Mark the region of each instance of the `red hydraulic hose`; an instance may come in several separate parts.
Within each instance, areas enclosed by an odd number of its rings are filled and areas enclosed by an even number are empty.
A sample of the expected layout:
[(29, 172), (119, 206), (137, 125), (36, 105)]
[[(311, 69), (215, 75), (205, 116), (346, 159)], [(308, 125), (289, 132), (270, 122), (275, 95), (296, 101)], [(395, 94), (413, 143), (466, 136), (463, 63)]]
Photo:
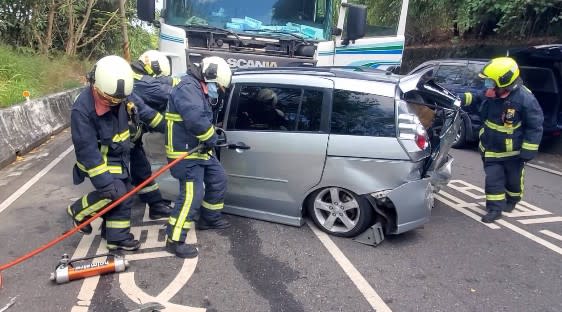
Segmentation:
[[(203, 147), (198, 146), (178, 156), (179, 157), (161, 168), (144, 181), (122, 196), (118, 199), (112, 202), (106, 207), (87, 220), (82, 223), (78, 226), (66, 232), (62, 235), (42, 246), (10, 262), (0, 266), (0, 273), (5, 270), (18, 264), (42, 252), (67, 238), (109, 211), (120, 204), (143, 188), (148, 184), (154, 180), (164, 172), (177, 164), (186, 157), (191, 154), (197, 152)], [(2, 280), (0, 275), (0, 288), (2, 284)]]

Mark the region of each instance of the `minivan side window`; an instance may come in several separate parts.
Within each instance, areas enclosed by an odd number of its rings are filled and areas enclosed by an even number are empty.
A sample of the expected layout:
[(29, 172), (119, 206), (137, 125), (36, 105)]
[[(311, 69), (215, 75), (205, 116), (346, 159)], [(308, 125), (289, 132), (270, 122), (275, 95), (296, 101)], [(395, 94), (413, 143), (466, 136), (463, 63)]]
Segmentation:
[(394, 98), (366, 93), (335, 89), (333, 97), (333, 106), (331, 118), (331, 133), (334, 134), (384, 137), (392, 137), (396, 136)]
[(259, 85), (249, 85), (246, 84), (238, 86), (238, 93), (231, 104), (228, 122), (228, 130), (271, 131), (293, 131), (316, 132), (320, 130), (320, 124), (322, 108), (323, 92), (320, 90), (316, 90), (290, 86), (286, 87)]
[(478, 89), (484, 89), (484, 80), (478, 76), (484, 66), (484, 64), (471, 63), (468, 65), (467, 78), (467, 86), (471, 88)]

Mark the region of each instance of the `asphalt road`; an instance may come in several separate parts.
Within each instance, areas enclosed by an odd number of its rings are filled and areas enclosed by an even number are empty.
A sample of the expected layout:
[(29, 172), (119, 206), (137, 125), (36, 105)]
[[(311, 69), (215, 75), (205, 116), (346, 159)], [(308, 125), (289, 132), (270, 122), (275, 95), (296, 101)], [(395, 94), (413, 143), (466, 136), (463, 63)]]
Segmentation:
[[(140, 252), (126, 254), (132, 264), (125, 273), (96, 277), (60, 285), (54, 284), (48, 279), (63, 252), (73, 256), (92, 255), (105, 250), (98, 236), (77, 234), (49, 250), (2, 273), (4, 286), (0, 291), (0, 310), (16, 295), (16, 303), (5, 311), (129, 311), (138, 307), (140, 302), (156, 301), (165, 302), (171, 311), (372, 311), (374, 307), (388, 311), (562, 311), (562, 197), (560, 190), (561, 176), (527, 167), (526, 203), (492, 227), (476, 221), (482, 210), (483, 173), (479, 156), (470, 150), (454, 150), (454, 181), (440, 193), (430, 222), (422, 229), (386, 239), (381, 245), (375, 248), (346, 239), (319, 235), (308, 225), (298, 228), (231, 216), (232, 228), (220, 232), (204, 231), (191, 232), (190, 239), (199, 243), (200, 257), (185, 262), (163, 251), (164, 221), (144, 221), (145, 208), (139, 202), (135, 208), (133, 225), (144, 244)], [(30, 154), (0, 171), (0, 264), (9, 261), (63, 233), (72, 226), (65, 213), (65, 207), (90, 189), (89, 182), (79, 186), (72, 185), (71, 173), (74, 157), (68, 132), (63, 132)], [(542, 166), (560, 167), (561, 163), (543, 161)]]

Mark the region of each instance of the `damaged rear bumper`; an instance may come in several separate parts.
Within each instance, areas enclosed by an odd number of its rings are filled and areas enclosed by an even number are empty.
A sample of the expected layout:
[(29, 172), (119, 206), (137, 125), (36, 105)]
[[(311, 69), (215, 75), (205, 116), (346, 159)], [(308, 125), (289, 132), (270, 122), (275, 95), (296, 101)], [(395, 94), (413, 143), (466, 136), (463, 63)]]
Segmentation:
[(447, 154), (447, 159), (439, 168), (428, 174), (425, 178), (405, 183), (394, 189), (373, 193), (366, 197), (377, 213), (386, 219), (385, 234), (397, 234), (406, 232), (422, 226), (429, 221), (434, 203), (434, 194), (449, 182), (452, 176), (452, 165), (454, 158)]

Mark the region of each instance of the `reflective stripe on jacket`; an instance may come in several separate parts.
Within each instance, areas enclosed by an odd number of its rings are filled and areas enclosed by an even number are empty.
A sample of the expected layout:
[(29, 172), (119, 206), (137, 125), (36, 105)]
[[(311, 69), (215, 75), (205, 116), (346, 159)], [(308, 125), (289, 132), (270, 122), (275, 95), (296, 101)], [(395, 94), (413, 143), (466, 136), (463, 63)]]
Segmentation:
[[(165, 143), (167, 155), (169, 159), (177, 159), (181, 153), (195, 147), (201, 142), (209, 140), (215, 137), (215, 132), (212, 123), (213, 113), (211, 107), (199, 81), (188, 73), (172, 91), (168, 103), (168, 110), (165, 115), (166, 122), (167, 122)], [(201, 154), (197, 153), (187, 157), (187, 159), (196, 159), (209, 160), (209, 154)]]
[(74, 168), (74, 184), (82, 183), (85, 177), (89, 177), (92, 183), (97, 189), (112, 183), (114, 177), (123, 179), (128, 177), (128, 170), (130, 143), (129, 136), (128, 115), (124, 104), (120, 104), (101, 116), (96, 114), (92, 89), (88, 87), (81, 92), (74, 103), (71, 112), (71, 131), (72, 141), (74, 145), (77, 162)]
[(486, 161), (502, 160), (515, 157), (520, 157), (524, 159), (532, 159), (538, 151), (543, 132), (543, 114), (538, 102), (531, 92), (525, 87), (521, 85), (513, 90), (507, 98), (486, 99), (482, 104), (481, 117), (483, 121), (483, 126), (479, 133), (480, 142), (479, 148)]

